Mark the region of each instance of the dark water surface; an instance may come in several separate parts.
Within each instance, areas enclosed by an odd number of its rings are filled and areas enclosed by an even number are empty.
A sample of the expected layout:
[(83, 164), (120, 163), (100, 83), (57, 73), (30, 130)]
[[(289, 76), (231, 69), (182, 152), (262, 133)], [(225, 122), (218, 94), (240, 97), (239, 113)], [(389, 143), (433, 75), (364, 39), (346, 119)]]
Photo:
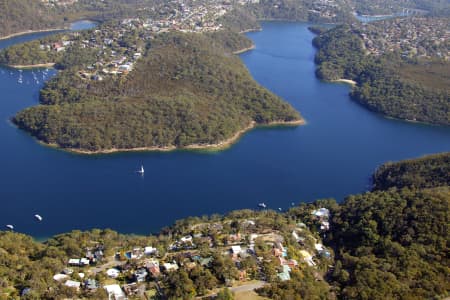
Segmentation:
[[(391, 160), (400, 160), (437, 152), (450, 151), (450, 128), (415, 124), (387, 119), (368, 111), (351, 101), (348, 96), (348, 85), (324, 83), (315, 79), (313, 58), (315, 51), (311, 44), (313, 34), (308, 31), (306, 23), (264, 23), (263, 31), (247, 34), (256, 43), (256, 49), (240, 56), (257, 81), (288, 101), (303, 114), (309, 124), (295, 128), (256, 129), (247, 134), (233, 147), (223, 152), (209, 153), (181, 151), (169, 153), (125, 153), (109, 155), (88, 156), (76, 155), (43, 146), (12, 125), (9, 120), (17, 111), (38, 103), (38, 92), (42, 85), (42, 77), (47, 78), (55, 71), (29, 70), (22, 72), (22, 84), (18, 83), (20, 71), (0, 68), (0, 202), (0, 228), (12, 223), (18, 231), (41, 237), (76, 229), (103, 228), (108, 227), (122, 232), (149, 233), (186, 216), (219, 213), (242, 208), (255, 208), (258, 202), (264, 202), (271, 208), (288, 208), (292, 202), (309, 201), (325, 197), (332, 197), (342, 200), (346, 195), (362, 192), (368, 188), (370, 175), (379, 164)], [(142, 177), (135, 172), (143, 163), (146, 176)], [(39, 213), (44, 219), (39, 224), (32, 216)], [(24, 36), (13, 39), (14, 44), (31, 37)], [(0, 41), (0, 48), (10, 44), (12, 40)]]

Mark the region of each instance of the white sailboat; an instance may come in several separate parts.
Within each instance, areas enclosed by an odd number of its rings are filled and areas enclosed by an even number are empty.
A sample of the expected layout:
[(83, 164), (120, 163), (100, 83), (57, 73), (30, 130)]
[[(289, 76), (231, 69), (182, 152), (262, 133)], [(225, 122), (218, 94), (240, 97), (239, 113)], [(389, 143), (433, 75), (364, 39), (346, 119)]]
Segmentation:
[(43, 218), (41, 218), (43, 217), (38, 214), (35, 214), (34, 216), (38, 221), (42, 221)]
[(9, 224), (5, 226), (11, 230), (14, 230), (14, 226)]
[(144, 173), (144, 168), (142, 164), (140, 170), (136, 171), (140, 174), (143, 175)]

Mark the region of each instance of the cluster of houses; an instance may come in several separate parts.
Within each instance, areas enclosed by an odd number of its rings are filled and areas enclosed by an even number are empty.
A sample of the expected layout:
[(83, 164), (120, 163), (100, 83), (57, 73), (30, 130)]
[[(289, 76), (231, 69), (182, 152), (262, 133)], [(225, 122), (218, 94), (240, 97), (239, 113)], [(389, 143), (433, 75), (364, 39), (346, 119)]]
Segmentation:
[[(330, 258), (331, 254), (311, 233), (303, 222), (293, 226), (292, 237), (297, 246), (286, 249), (283, 234), (273, 229), (257, 227), (256, 221), (247, 219), (239, 222), (240, 231), (235, 233), (220, 233), (224, 231), (225, 223), (218, 222), (198, 224), (191, 226), (190, 232), (204, 232), (188, 234), (180, 237), (168, 245), (167, 252), (162, 256), (154, 246), (136, 247), (128, 250), (118, 249), (114, 258), (105, 259), (103, 246), (87, 249), (84, 257), (76, 257), (68, 259), (67, 266), (61, 273), (54, 276), (54, 280), (69, 287), (91, 291), (102, 288), (107, 292), (111, 299), (125, 299), (132, 296), (141, 296), (150, 292), (155, 294), (160, 292), (159, 280), (171, 272), (176, 272), (183, 269), (188, 271), (196, 267), (210, 267), (214, 260), (213, 256), (202, 257), (196, 243), (205, 245), (212, 250), (224, 256), (228, 256), (238, 269), (238, 280), (243, 281), (250, 279), (247, 270), (242, 265), (243, 260), (251, 256), (255, 258), (257, 266), (268, 260), (277, 265), (278, 269), (277, 277), (283, 282), (291, 279), (290, 273), (303, 263), (315, 268), (319, 259)], [(329, 211), (323, 207), (311, 213), (320, 223), (324, 232), (329, 229), (328, 221)], [(260, 248), (256, 249), (258, 243), (269, 247), (270, 252), (264, 252), (264, 258), (257, 255)], [(103, 282), (99, 282), (95, 279), (100, 272), (107, 279)], [(213, 235), (219, 233), (221, 243), (217, 241), (218, 237)], [(300, 259), (296, 260), (293, 256)]]
[[(81, 271), (90, 266), (98, 263), (104, 260), (104, 247), (101, 243), (94, 248), (87, 248), (86, 251), (85, 256), (80, 258), (70, 258), (67, 263), (67, 267), (62, 270), (62, 272), (53, 276), (53, 280), (60, 282), (69, 287), (74, 288), (78, 290), (81, 288), (92, 291), (98, 289), (100, 285), (95, 279), (91, 278), (87, 278), (86, 273)], [(80, 272), (75, 272), (76, 269)]]
[[(200, 2), (180, 0), (174, 0), (161, 3), (158, 7), (146, 8), (148, 12), (147, 16), (128, 18), (102, 25), (99, 29), (91, 31), (89, 36), (85, 33), (74, 32), (65, 34), (59, 41), (40, 45), (41, 50), (60, 52), (66, 51), (73, 45), (84, 48), (97, 49), (97, 61), (91, 65), (83, 66), (79, 73), (80, 77), (87, 80), (103, 80), (109, 76), (126, 75), (132, 70), (136, 62), (142, 55), (145, 44), (157, 34), (169, 31), (194, 32), (209, 32), (223, 29), (219, 19), (233, 9), (236, 3), (232, 1), (222, 1), (216, 0)], [(315, 2), (313, 9), (320, 14), (326, 13), (329, 8), (336, 8), (335, 0), (321, 0)], [(236, 5), (259, 4), (259, 0), (239, 0)], [(54, 4), (75, 3), (76, 1), (54, 1), (43, 1)]]
[(364, 41), (368, 53), (378, 56), (387, 52), (399, 52), (405, 57), (440, 58), (446, 60), (450, 60), (450, 22), (448, 18), (416, 17), (408, 17), (404, 18), (395, 18), (362, 25), (360, 34)]
[(41, 0), (42, 3), (49, 6), (70, 6), (78, 2), (78, 0)]
[(67, 51), (73, 45), (79, 47), (97, 50), (97, 60), (94, 64), (85, 66), (79, 71), (79, 75), (85, 79), (102, 81), (106, 76), (117, 75), (126, 75), (132, 70), (137, 60), (142, 56), (143, 46), (156, 34), (173, 30), (185, 32), (204, 32), (220, 30), (222, 26), (217, 20), (232, 9), (232, 5), (225, 2), (213, 1), (202, 3), (185, 2), (177, 0), (164, 3), (161, 11), (166, 13), (160, 13), (160, 18), (147, 18), (143, 17), (127, 18), (120, 21), (102, 25), (99, 29), (91, 31), (89, 36), (85, 33), (74, 32), (63, 35), (60, 40), (40, 45), (40, 50), (59, 52)]
[(339, 7), (338, 3), (334, 0), (319, 0), (317, 1), (313, 1), (311, 4), (312, 6), (308, 11), (310, 14), (315, 15), (320, 18), (327, 19), (332, 19), (336, 17), (337, 16), (336, 11), (337, 11)]

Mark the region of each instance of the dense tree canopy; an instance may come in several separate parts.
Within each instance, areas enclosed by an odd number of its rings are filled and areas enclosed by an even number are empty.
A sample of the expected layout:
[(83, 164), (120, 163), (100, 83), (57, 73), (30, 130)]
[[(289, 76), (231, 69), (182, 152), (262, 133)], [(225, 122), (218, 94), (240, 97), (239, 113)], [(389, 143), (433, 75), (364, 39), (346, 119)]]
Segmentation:
[(218, 33), (205, 35), (170, 33), (157, 36), (147, 54), (125, 78), (112, 78), (102, 81), (86, 81), (71, 69), (62, 72), (55, 78), (47, 83), (41, 93), (41, 105), (25, 109), (17, 114), (14, 120), (22, 128), (30, 132), (39, 139), (62, 147), (94, 151), (115, 148), (125, 149), (143, 147), (162, 147), (173, 146), (182, 147), (193, 144), (208, 144), (217, 143), (231, 137), (238, 131), (248, 126), (252, 121), (261, 124), (277, 121), (292, 121), (300, 118), (298, 113), (288, 104), (257, 84), (251, 77), (238, 58), (229, 54), (242, 46), (248, 46), (248, 40), (231, 33)]
[(403, 59), (396, 53), (386, 54), (380, 57), (374, 57), (366, 55), (363, 41), (357, 29), (346, 25), (342, 25), (323, 33), (314, 39), (314, 45), (319, 48), (315, 58), (318, 65), (316, 73), (319, 78), (326, 80), (351, 79), (357, 82), (351, 93), (353, 99), (371, 110), (393, 117), (406, 120), (448, 125), (450, 124), (450, 83), (449, 76), (450, 64), (446, 62), (434, 62), (407, 61)]
[(341, 292), (340, 296), (344, 299), (429, 299), (437, 295), (445, 295), (448, 291), (449, 262), (448, 258), (450, 190), (448, 186), (431, 190), (400, 190), (380, 191), (349, 197), (335, 214), (332, 221), (332, 240), (338, 253), (335, 269), (332, 276)]
[(44, 5), (42, 1), (26, 0), (2, 0), (0, 3), (0, 37), (11, 34), (28, 30), (38, 30), (52, 28), (63, 25), (62, 18), (58, 18), (56, 11)]
[(404, 187), (427, 188), (442, 186), (450, 186), (450, 153), (443, 153), (424, 157), (419, 159), (415, 159), (403, 161), (396, 163), (386, 163), (377, 169), (373, 177), (374, 184), (373, 189), (376, 190), (385, 190), (394, 187), (402, 188)]

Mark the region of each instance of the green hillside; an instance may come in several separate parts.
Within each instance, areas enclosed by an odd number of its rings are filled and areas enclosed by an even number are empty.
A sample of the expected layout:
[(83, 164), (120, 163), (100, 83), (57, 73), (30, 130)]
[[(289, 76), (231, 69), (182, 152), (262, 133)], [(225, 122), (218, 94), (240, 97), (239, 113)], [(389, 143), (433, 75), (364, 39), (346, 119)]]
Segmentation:
[(46, 84), (41, 94), (41, 105), (25, 109), (15, 116), (14, 121), (19, 127), (26, 130), (44, 142), (64, 148), (93, 151), (115, 149), (127, 149), (147, 147), (184, 147), (194, 144), (205, 145), (219, 143), (234, 136), (237, 132), (246, 128), (253, 122), (257, 124), (267, 124), (273, 122), (287, 122), (299, 120), (300, 116), (291, 106), (257, 84), (252, 78), (239, 59), (230, 53), (242, 45), (249, 46), (248, 41), (230, 37), (237, 34), (211, 34), (207, 35), (172, 33), (157, 36), (153, 41), (147, 55), (139, 61), (133, 71), (124, 78), (110, 79), (102, 81), (85, 81), (71, 68), (61, 72), (58, 76)]

